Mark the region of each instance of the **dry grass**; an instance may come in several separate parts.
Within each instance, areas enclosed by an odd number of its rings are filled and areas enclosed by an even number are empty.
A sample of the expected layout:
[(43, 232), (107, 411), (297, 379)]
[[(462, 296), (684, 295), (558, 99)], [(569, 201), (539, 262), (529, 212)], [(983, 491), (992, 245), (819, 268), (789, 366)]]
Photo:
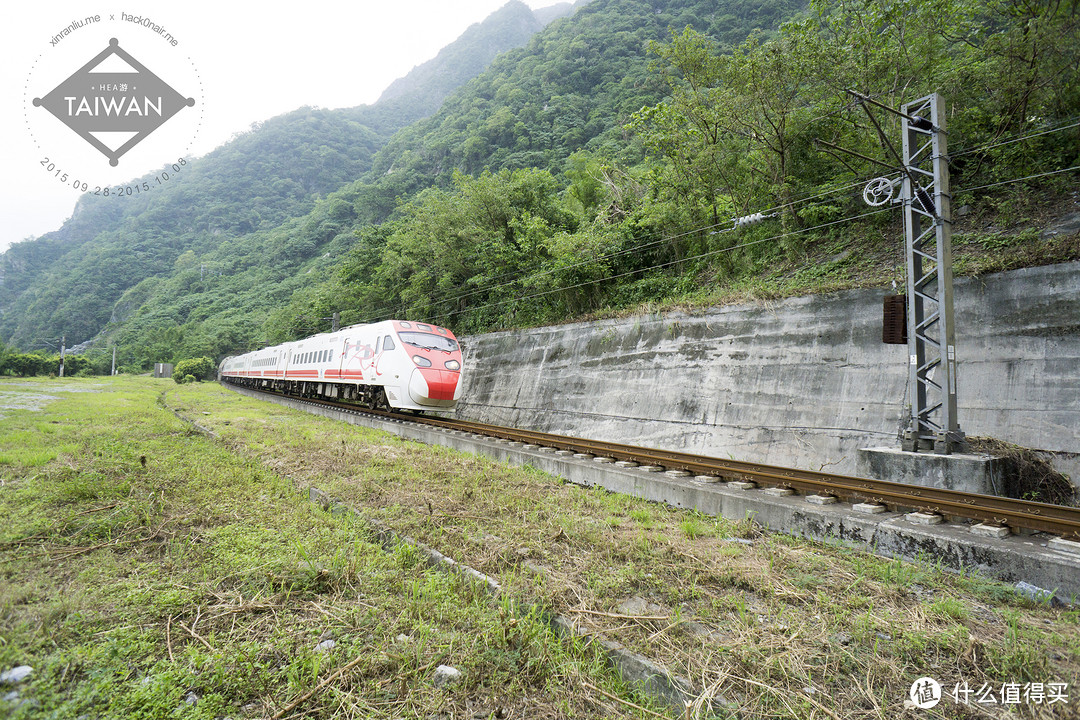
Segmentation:
[[(932, 675), (948, 689), (965, 682), (971, 687), (1016, 682), (1067, 682), (1074, 689), (1080, 676), (1080, 631), (1077, 614), (1034, 605), (1015, 596), (1008, 587), (975, 577), (949, 575), (934, 567), (881, 559), (860, 552), (759, 532), (749, 523), (732, 523), (564, 483), (536, 471), (518, 469), (321, 420), (296, 420), (306, 431), (292, 431), (292, 412), (264, 404), (270, 423), (215, 424), (214, 415), (236, 405), (252, 416), (248, 400), (183, 397), (183, 401), (212, 413), (208, 421), (238, 452), (249, 452), (301, 486), (315, 485), (364, 514), (500, 580), (514, 596), (536, 602), (573, 619), (579, 626), (615, 640), (693, 681), (697, 692), (691, 717), (730, 712), (742, 717), (888, 718), (920, 715), (903, 707), (909, 685), (919, 676)], [(939, 717), (1006, 716), (1004, 706), (966, 707), (950, 704)], [(1024, 703), (1010, 708), (1021, 717), (1045, 717), (1046, 706)], [(270, 445), (258, 439), (265, 426), (276, 426), (280, 442)], [(625, 612), (627, 602), (648, 612)]]
[[(613, 675), (594, 648), (560, 641), (541, 618), (509, 606), (492, 606), (487, 596), (459, 578), (434, 571), (405, 547), (389, 553), (350, 517), (324, 512), (270, 466), (293, 468), (326, 425), (300, 415), (265, 413), (262, 403), (235, 404), (236, 396), (211, 386), (184, 387), (186, 397), (215, 411), (241, 410), (247, 418), (213, 417), (225, 430), (242, 432), (246, 439), (231, 448), (194, 433), (155, 400), (161, 384), (148, 379), (110, 379), (99, 397), (70, 398), (35, 412), (16, 412), (0, 428), (0, 451), (17, 443), (33, 447), (56, 446), (59, 439), (72, 449), (43, 464), (7, 463), (0, 471), (0, 670), (27, 663), (35, 668), (30, 681), (0, 695), (0, 716), (17, 720), (60, 717), (308, 718), (611, 717), (641, 717), (627, 702), (642, 702)], [(386, 441), (356, 445), (365, 466), (407, 462), (411, 449)], [(431, 675), (439, 663), (453, 664), (465, 673), (460, 685), (436, 688)], [(356, 461), (338, 447), (330, 473), (344, 477)], [(373, 493), (391, 477), (371, 472)], [(332, 638), (336, 647), (319, 651), (316, 645)]]

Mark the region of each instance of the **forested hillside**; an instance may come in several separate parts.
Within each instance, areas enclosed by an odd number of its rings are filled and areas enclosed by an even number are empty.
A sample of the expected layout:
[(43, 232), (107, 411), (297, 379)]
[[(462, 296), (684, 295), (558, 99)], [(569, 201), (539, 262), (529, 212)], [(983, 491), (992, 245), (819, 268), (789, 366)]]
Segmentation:
[[(675, 303), (702, 303), (898, 281), (903, 254), (896, 209), (863, 204), (862, 186), (895, 162), (889, 143), (900, 144), (897, 117), (854, 100), (851, 89), (892, 108), (936, 91), (946, 99), (953, 181), (956, 272), (976, 273), (1080, 257), (1080, 240), (1074, 232), (1042, 239), (1038, 230), (1051, 216), (1076, 210), (1080, 149), (1080, 8), (1074, 4), (931, 0), (920, 4), (874, 0), (853, 3), (662, 0), (596, 0), (537, 32), (524, 46), (500, 55), (484, 72), (447, 97), (437, 112), (398, 131), (384, 143), (370, 125), (373, 153), (353, 149), (327, 179), (320, 199), (286, 184), (279, 196), (295, 197), (294, 216), (259, 205), (259, 189), (233, 186), (239, 208), (214, 216), (196, 197), (188, 198), (182, 227), (157, 219), (152, 226), (173, 249), (166, 262), (147, 250), (145, 262), (163, 268), (104, 297), (86, 331), (104, 328), (99, 345), (118, 341), (124, 365), (135, 368), (196, 355), (215, 356), (325, 329), (336, 311), (345, 324), (395, 316), (428, 319), (466, 332)], [(76, 277), (57, 275), (56, 282), (32, 287), (3, 318), (2, 335), (22, 342), (38, 317), (51, 324), (45, 309), (66, 295), (47, 293)], [(109, 208), (87, 204), (62, 232), (91, 234), (95, 222), (117, 223)], [(65, 243), (61, 234), (11, 256), (29, 266)], [(104, 251), (81, 275), (90, 278), (114, 256)], [(757, 213), (761, 222), (736, 228), (733, 218)], [(115, 236), (115, 249), (133, 246), (128, 234)]]
[[(866, 181), (895, 168), (900, 139), (898, 116), (855, 101), (850, 89), (892, 109), (936, 91), (946, 98), (955, 222), (956, 272), (975, 273), (1080, 257), (1080, 241), (1074, 232), (1041, 239), (1037, 228), (1055, 213), (1075, 212), (1080, 142), (1080, 5), (937, 0), (915, 4), (868, 0), (840, 5), (819, 0), (774, 31), (746, 5), (681, 2), (653, 3), (597, 0), (554, 34), (539, 34), (526, 49), (508, 54), (447, 102), (439, 113), (397, 135), (375, 158), (379, 185), (427, 189), (411, 195), (387, 222), (360, 230), (360, 242), (322, 291), (309, 290), (291, 311), (342, 309), (352, 321), (397, 315), (428, 318), (467, 331), (548, 322), (658, 303), (700, 303), (904, 280), (902, 232), (895, 206), (867, 207), (861, 196)], [(668, 28), (659, 39), (645, 40), (653, 16)], [(763, 222), (738, 229), (732, 218), (758, 215)], [(279, 320), (273, 327), (300, 332), (303, 325)]]
[[(63, 228), (40, 238), (15, 244), (0, 259), (0, 339), (23, 348), (39, 347), (35, 339), (65, 337), (76, 344), (97, 335), (108, 323), (119, 324), (132, 309), (132, 298), (145, 297), (145, 285), (116, 305), (121, 296), (144, 280), (157, 281), (184, 274), (193, 258), (202, 258), (239, 238), (280, 227), (291, 218), (303, 217), (314, 210), (317, 199), (355, 180), (369, 170), (374, 153), (399, 129), (437, 110), (446, 94), (473, 77), (503, 51), (526, 43), (543, 25), (526, 5), (515, 0), (472, 27), (428, 64), (407, 75), (394, 95), (373, 105), (341, 110), (305, 108), (259, 123), (205, 157), (190, 162), (178, 159), (177, 168), (167, 167), (169, 182), (159, 186), (151, 177), (134, 180), (132, 186), (148, 179), (156, 191), (134, 198), (83, 196)], [(291, 257), (307, 257), (302, 243), (281, 252)], [(221, 271), (200, 265), (200, 275)]]

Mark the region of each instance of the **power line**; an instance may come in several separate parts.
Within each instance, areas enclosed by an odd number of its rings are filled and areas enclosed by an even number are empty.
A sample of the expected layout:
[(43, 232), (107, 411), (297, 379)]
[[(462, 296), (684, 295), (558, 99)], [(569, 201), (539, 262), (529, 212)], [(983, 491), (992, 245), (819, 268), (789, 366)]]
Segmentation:
[[(644, 243), (556, 268), (550, 268), (530, 274), (510, 272), (496, 276), (493, 280), (512, 277), (509, 281), (476, 289), (434, 301), (432, 305), (437, 307), (460, 301), (509, 286), (524, 279), (536, 279), (561, 271), (572, 270), (593, 263), (609, 261), (631, 253), (643, 251), (690, 235), (715, 229), (734, 221), (724, 221), (694, 228)], [(519, 300), (529, 299), (619, 278), (750, 246), (772, 239), (779, 239), (793, 233), (786, 234), (659, 264), (570, 286), (562, 287), (514, 299)], [(1065, 125), (954, 153), (953, 158), (1031, 139), (1053, 133), (1060, 132), (1080, 126), (1080, 121), (1069, 119)], [(851, 184), (823, 191), (814, 195), (796, 198), (787, 203), (762, 210), (760, 214), (768, 214), (796, 204), (804, 203), (841, 192), (863, 184), (867, 181), (861, 180)], [(1072, 167), (983, 185), (972, 188), (961, 188), (955, 192), (972, 192), (1002, 185), (1030, 180), (1077, 170), (1080, 166)], [(406, 312), (413, 307), (410, 303), (400, 303), (394, 307), (384, 308), (371, 314), (369, 318), (378, 317), (388, 313)], [(511, 301), (506, 300), (466, 309), (448, 312), (447, 317), (504, 304)], [(845, 220), (793, 232), (804, 232), (828, 226)], [(870, 213), (848, 219), (860, 219), (877, 213)], [(717, 232), (728, 232), (736, 227), (728, 227)]]
[[(885, 207), (878, 210), (825, 223), (815, 226), (787, 232), (725, 248), (710, 251), (693, 256), (666, 262), (568, 286), (556, 288), (528, 295), (496, 301), (475, 307), (449, 312), (446, 316), (451, 317), (468, 312), (477, 312), (519, 301), (534, 299), (557, 293), (619, 279), (683, 263), (702, 259), (799, 234), (818, 230), (842, 223), (864, 219), (887, 211), (891, 208)], [(964, 190), (969, 192), (1012, 183), (1021, 182), (1080, 169), (1080, 165), (1072, 167), (994, 183)], [(498, 288), (486, 288), (485, 291)]]
[(1063, 173), (1078, 170), (1080, 170), (1080, 165), (1075, 165), (1071, 167), (1028, 176), (1026, 177), (997, 182), (971, 188), (963, 188), (953, 192), (972, 192), (1011, 183), (1020, 182)]
[(796, 230), (752, 241), (738, 245), (711, 251), (685, 258), (666, 262), (618, 274), (580, 283), (570, 286), (560, 287), (529, 295), (497, 301), (473, 308), (451, 312), (447, 316), (452, 316), (467, 312), (475, 312), (517, 301), (533, 299), (556, 293), (580, 288), (599, 283), (618, 279), (708, 257), (745, 248), (797, 234), (823, 229), (841, 223), (863, 219), (885, 212), (891, 209), (886, 207), (863, 214), (821, 224), (813, 227)]
[(986, 145), (980, 146), (951, 153), (951, 157), (955, 158), (978, 152), (985, 152), (1006, 145), (1074, 128), (1080, 127), (1080, 121), (1075, 118), (1071, 118), (1063, 121), (1069, 124), (1037, 132)]
[[(550, 268), (527, 275), (523, 273), (505, 273), (492, 279), (494, 281), (507, 277), (514, 276), (513, 280), (495, 285), (488, 285), (482, 288), (443, 298), (432, 303), (436, 307), (456, 302), (511, 285), (527, 277), (531, 279), (547, 276), (559, 271), (573, 270), (591, 263), (608, 261), (632, 253), (639, 252), (691, 235), (734, 223), (731, 226), (717, 232), (727, 232), (738, 228), (738, 218), (718, 223), (702, 226), (609, 253), (556, 268)], [(795, 198), (790, 202), (760, 211), (751, 215), (768, 215), (790, 206), (842, 192), (864, 184), (867, 180), (863, 179), (851, 184), (823, 191), (813, 195)], [(406, 312), (413, 307), (407, 303), (400, 303), (394, 307), (381, 309), (368, 317), (379, 317), (385, 314), (394, 314), (399, 311)], [(673, 262), (683, 262), (691, 258), (684, 258)]]

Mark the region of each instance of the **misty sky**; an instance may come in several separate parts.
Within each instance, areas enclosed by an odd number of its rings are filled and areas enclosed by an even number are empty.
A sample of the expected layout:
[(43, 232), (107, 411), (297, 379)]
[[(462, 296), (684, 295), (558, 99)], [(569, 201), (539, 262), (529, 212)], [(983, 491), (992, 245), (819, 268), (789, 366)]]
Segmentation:
[[(202, 83), (197, 129), (187, 134), (192, 156), (201, 156), (257, 122), (306, 105), (333, 108), (373, 103), (389, 83), (430, 58), (472, 24), (481, 21), (507, 0), (412, 0), (292, 3), (283, 5), (249, 2), (208, 1), (103, 3), (63, 1), (9, 4), (0, 27), (0, 78), (10, 97), (0, 105), (0, 123), (5, 137), (0, 197), (0, 252), (14, 242), (57, 229), (70, 214), (79, 194), (42, 165), (52, 146), (42, 140), (42, 130), (69, 134), (91, 154), (92, 150), (41, 108), (30, 106), (30, 95), (43, 94), (42, 79), (49, 71), (71, 73), (80, 66), (74, 61), (78, 41), (96, 31), (77, 29), (53, 44), (53, 38), (74, 21), (95, 13), (103, 18), (146, 16), (178, 41), (167, 50), (188, 61)], [(138, 153), (132, 151), (115, 170), (130, 179), (161, 167), (160, 156), (140, 167)], [(139, 51), (161, 65), (166, 41), (146, 30), (148, 50)], [(195, 109), (185, 109), (154, 135), (174, 126), (183, 130), (180, 118), (196, 118)], [(556, 0), (525, 0), (533, 8), (555, 5)], [(77, 55), (80, 64), (95, 53)]]

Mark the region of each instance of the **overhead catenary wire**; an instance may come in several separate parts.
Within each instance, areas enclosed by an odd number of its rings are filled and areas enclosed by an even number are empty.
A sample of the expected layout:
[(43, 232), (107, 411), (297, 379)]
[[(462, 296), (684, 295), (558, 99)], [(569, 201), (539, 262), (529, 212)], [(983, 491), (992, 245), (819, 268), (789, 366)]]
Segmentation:
[[(608, 261), (634, 252), (640, 252), (691, 235), (712, 230), (716, 234), (730, 231), (736, 228), (738, 217), (731, 220), (698, 227), (610, 253), (594, 257), (557, 268), (551, 268), (527, 275), (511, 272), (496, 276), (495, 280), (506, 278), (512, 279), (494, 286), (490, 285), (438, 300), (432, 304), (437, 307), (460, 301), (509, 286), (525, 278), (534, 279), (562, 271), (572, 270), (591, 263)], [(724, 252), (735, 250), (786, 235), (739, 245), (630, 271), (570, 286), (561, 287), (540, 293), (447, 313), (447, 317), (485, 309), (512, 301), (544, 296), (562, 291), (569, 290), (702, 258)], [(1069, 119), (1065, 125), (1013, 138), (995, 143), (963, 150), (950, 154), (955, 157), (978, 152), (984, 152), (1001, 146), (1079, 127), (1080, 121)], [(795, 198), (790, 202), (760, 211), (751, 215), (766, 215), (795, 204), (807, 202), (838, 193), (863, 184), (868, 180), (860, 181), (805, 197)], [(1065, 168), (987, 184), (970, 188), (955, 188), (954, 192), (971, 192), (1013, 183), (1031, 180), (1077, 170), (1080, 166)], [(415, 306), (411, 303), (401, 303), (393, 307), (385, 307), (369, 315), (369, 320), (408, 311)], [(715, 230), (730, 223), (736, 226)], [(877, 213), (869, 213), (852, 219), (858, 219)], [(808, 228), (797, 232), (805, 232), (818, 228)]]
[[(514, 277), (510, 281), (484, 287), (437, 300), (432, 304), (442, 306), (509, 286), (526, 277), (536, 279), (561, 271), (572, 270), (592, 263), (609, 261), (628, 254), (640, 252), (695, 234), (712, 230), (714, 235), (737, 229), (740, 218), (733, 218), (722, 222), (697, 227), (609, 253), (559, 267), (546, 269), (526, 276), (520, 273), (509, 272), (495, 277), (491, 281), (497, 281), (503, 278)], [(862, 186), (868, 179), (860, 179), (859, 181), (820, 192), (813, 195), (795, 198), (791, 202), (764, 209), (741, 218), (747, 218), (755, 215), (772, 216), (778, 211), (795, 204), (807, 202)], [(369, 320), (412, 310), (412, 303), (400, 303), (392, 307), (384, 307), (368, 315)], [(684, 262), (690, 258), (685, 258), (676, 262)], [(719, 230), (723, 226), (730, 226)]]
[(846, 222), (867, 218), (891, 210), (891, 208), (882, 208), (867, 213), (821, 224), (816, 226), (787, 232), (725, 248), (710, 251), (689, 257), (657, 264), (568, 286), (556, 288), (528, 295), (500, 300), (473, 308), (447, 313), (450, 317), (467, 312), (475, 312), (510, 303), (542, 297), (552, 294), (635, 275), (667, 267), (749, 247), (789, 236), (821, 229)]
[[(560, 267), (534, 273), (530, 277), (540, 277), (559, 271), (571, 270), (590, 263), (607, 261), (628, 254), (641, 251), (697, 233), (712, 230), (726, 224), (726, 221), (695, 228), (610, 253)], [(978, 152), (984, 152), (1006, 145), (1074, 128), (1080, 126), (1080, 120), (1074, 117), (1062, 121), (1063, 125), (993, 143), (952, 152), (951, 157), (956, 158)], [(513, 277), (513, 281), (445, 297), (435, 303), (440, 306), (466, 299), (511, 284), (522, 277), (516, 270), (492, 277), (490, 282), (496, 282)], [(793, 199), (788, 203), (752, 213), (768, 215), (784, 207), (813, 200), (864, 184), (868, 180), (861, 180), (849, 185), (824, 191), (813, 195)], [(393, 307), (385, 307), (375, 312), (375, 316), (391, 315), (410, 309), (409, 303), (400, 303)], [(861, 100), (855, 100), (845, 105), (845, 107), (821, 117), (827, 117), (860, 104)], [(883, 92), (873, 96), (857, 95), (861, 99), (865, 99), (881, 107), (874, 99)], [(1009, 181), (1002, 182), (970, 189), (983, 189)], [(1042, 175), (1026, 178), (1032, 179)], [(480, 257), (478, 252), (474, 257)]]
[(1021, 182), (1064, 173), (1074, 171), (1080, 170), (1080, 165), (1074, 165), (1074, 166), (1057, 170), (1031, 175), (1022, 178), (1018, 178), (987, 184), (970, 188), (960, 188), (954, 191), (954, 193), (969, 192), (986, 189), (1012, 183)]
[(1074, 117), (1061, 121), (1069, 124), (1067, 124), (1043, 130), (972, 148), (968, 148), (957, 151), (950, 152), (950, 158), (956, 158), (979, 152), (986, 152), (996, 148), (1042, 136), (1080, 127), (1080, 120)]
[[(469, 312), (477, 312), (515, 302), (532, 299), (643, 273), (728, 252), (737, 250), (801, 233), (815, 231), (846, 222), (864, 219), (891, 210), (885, 207), (874, 211), (810, 227), (779, 234), (729, 247), (706, 252), (694, 256), (666, 262), (568, 286), (556, 288), (528, 295), (495, 301), (479, 306), (450, 312), (445, 315), (451, 317)], [(971, 191), (1034, 179), (1076, 170), (1080, 170), (1080, 165), (1000, 182), (959, 191)]]

